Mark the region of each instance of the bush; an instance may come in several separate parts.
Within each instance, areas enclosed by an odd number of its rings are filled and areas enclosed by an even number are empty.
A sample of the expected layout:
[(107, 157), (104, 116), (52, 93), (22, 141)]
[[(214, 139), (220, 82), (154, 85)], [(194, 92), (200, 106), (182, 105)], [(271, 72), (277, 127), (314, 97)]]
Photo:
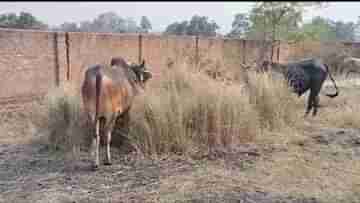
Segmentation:
[[(158, 155), (171, 153), (186, 154), (199, 151), (204, 152), (217, 148), (228, 149), (235, 147), (240, 143), (253, 142), (257, 135), (262, 135), (268, 132), (278, 132), (288, 127), (292, 128), (298, 116), (296, 109), (296, 98), (282, 81), (273, 80), (270, 76), (253, 73), (249, 73), (249, 85), (242, 85), (235, 83), (230, 85), (220, 81), (214, 80), (200, 72), (193, 72), (186, 67), (177, 67), (166, 72), (158, 79), (159, 85), (148, 89), (142, 94), (136, 97), (131, 112), (130, 130), (127, 137), (133, 145), (143, 153), (149, 155)], [(85, 116), (81, 109), (81, 97), (72, 89), (64, 86), (51, 91), (46, 98), (47, 113), (45, 127), (49, 133), (51, 146), (62, 149), (75, 148), (79, 146), (87, 146), (90, 142), (89, 130), (85, 126)]]
[(235, 144), (253, 141), (256, 135), (267, 130), (271, 131), (280, 130), (285, 126), (292, 126), (296, 120), (297, 114), (293, 111), (296, 106), (295, 98), (289, 91), (285, 83), (273, 80), (266, 75), (258, 75), (250, 72), (251, 80), (247, 93), (244, 86), (238, 84), (228, 85), (211, 79), (200, 73), (193, 73), (189, 70), (184, 68), (172, 70), (162, 76), (160, 88), (147, 92), (139, 98), (134, 109), (131, 130), (131, 136), (134, 143), (146, 154), (179, 153), (184, 153), (201, 150), (207, 150), (217, 147), (232, 148)]
[(42, 128), (48, 133), (49, 137), (49, 144), (52, 149), (58, 149), (66, 151), (71, 150), (79, 150), (80, 146), (85, 146), (89, 144), (88, 142), (87, 135), (89, 132), (87, 129), (85, 116), (82, 110), (81, 105), (81, 97), (77, 93), (71, 84), (64, 84), (63, 86), (55, 88), (49, 91), (45, 98), (45, 104), (46, 110)]
[(249, 74), (249, 95), (251, 104), (255, 105), (255, 108), (259, 114), (260, 123), (262, 129), (266, 129), (271, 131), (276, 130), (280, 130), (285, 127), (289, 126), (291, 127), (295, 125), (299, 116), (296, 105), (299, 101), (294, 94), (292, 94), (290, 88), (285, 81), (285, 80), (273, 78), (271, 74), (265, 73), (258, 73), (260, 74), (254, 72)]

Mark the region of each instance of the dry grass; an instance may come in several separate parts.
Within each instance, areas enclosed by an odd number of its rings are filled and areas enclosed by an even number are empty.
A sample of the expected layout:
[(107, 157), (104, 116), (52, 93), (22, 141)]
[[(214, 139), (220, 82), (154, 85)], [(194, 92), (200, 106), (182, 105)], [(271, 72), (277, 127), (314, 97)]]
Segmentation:
[(12, 104), (0, 107), (0, 135), (1, 133), (0, 139), (0, 143), (25, 143), (32, 139), (38, 133), (37, 124), (41, 123), (41, 121), (36, 119), (38, 114), (37, 110), (41, 109), (39, 104), (42, 102), (37, 101), (33, 101), (25, 104)]
[(157, 154), (173, 152), (178, 153), (182, 153), (202, 149), (207, 149), (219, 146), (223, 147), (227, 147), (240, 141), (249, 141), (256, 135), (258, 115), (254, 108), (249, 104), (248, 97), (245, 97), (242, 89), (236, 86), (226, 86), (220, 82), (216, 82), (203, 74), (199, 73), (193, 73), (188, 70), (181, 67), (164, 75), (159, 88), (145, 93), (137, 102), (134, 108), (133, 123), (132, 122), (131, 132), (134, 141), (142, 151), (148, 154)]
[(264, 74), (250, 73), (249, 83), (249, 95), (251, 103), (255, 105), (256, 110), (259, 112), (262, 125), (261, 127), (265, 129), (274, 130), (280, 130), (287, 127), (293, 127), (298, 120), (300, 113), (297, 107), (299, 101), (294, 94), (292, 94), (290, 89), (284, 81), (277, 79), (273, 78), (271, 74)]
[(326, 111), (325, 114), (328, 119), (325, 120), (327, 120), (327, 124), (330, 124), (335, 127), (344, 128), (360, 128), (360, 115), (356, 112), (360, 112), (360, 107), (359, 105), (352, 102), (347, 103), (342, 109), (337, 108), (336, 110), (332, 109), (331, 111)]
[(87, 129), (85, 116), (82, 110), (81, 98), (77, 91), (75, 91), (74, 84), (66, 83), (61, 86), (53, 89), (45, 96), (44, 104), (45, 110), (37, 112), (38, 117), (41, 122), (37, 122), (41, 125), (37, 126), (42, 130), (42, 132), (48, 135), (49, 145), (52, 149), (57, 150), (59, 149), (63, 151), (79, 151), (81, 146), (86, 146), (88, 141), (87, 137), (88, 129)]
[(354, 162), (354, 160), (347, 160), (345, 156), (341, 154), (345, 153), (339, 147), (338, 152), (337, 162), (328, 154), (335, 152), (334, 149), (326, 149), (328, 146), (321, 147), (312, 145), (307, 147), (306, 152), (301, 148), (293, 146), (286, 152), (278, 153), (273, 158), (271, 162), (267, 161), (258, 162), (257, 166), (254, 170), (247, 173), (247, 177), (251, 180), (257, 180), (255, 186), (262, 191), (267, 191), (281, 194), (285, 196), (287, 195), (311, 197), (322, 200), (325, 202), (349, 202), (345, 199), (359, 197), (355, 194), (360, 190), (355, 186), (358, 184), (360, 176), (357, 172), (359, 169), (359, 164)]
[[(303, 118), (308, 93), (299, 99), (281, 80), (275, 80), (269, 75), (249, 73), (248, 86), (241, 82), (228, 84), (212, 79), (205, 74), (191, 71), (185, 66), (176, 66), (160, 78), (156, 87), (146, 89), (145, 93), (137, 97), (133, 105), (129, 139), (143, 153), (149, 155), (182, 154), (185, 160), (193, 153), (201, 152), (206, 153), (210, 150), (220, 148), (231, 149), (240, 143), (253, 142), (260, 155), (254, 162), (249, 163), (251, 169), (239, 167), (238, 163), (229, 161), (230, 155), (214, 161), (200, 160), (192, 160), (195, 164), (183, 171), (182, 165), (176, 166), (175, 161), (157, 168), (151, 165), (145, 165), (138, 168), (144, 171), (143, 177), (125, 161), (108, 168), (103, 168), (100, 174), (84, 173), (75, 178), (80, 188), (88, 190), (90, 182), (98, 184), (93, 191), (101, 190), (105, 194), (120, 199), (127, 195), (129, 199), (135, 194), (119, 190), (118, 185), (122, 185), (128, 192), (128, 187), (133, 187), (139, 197), (150, 197), (159, 202), (163, 201), (201, 199), (206, 200), (225, 199), (229, 196), (240, 199), (239, 193), (245, 191), (260, 191), (285, 197), (289, 195), (294, 197), (315, 198), (324, 202), (357, 202), (359, 198), (359, 168), (356, 138), (357, 134), (341, 133), (332, 127), (359, 128), (360, 118), (356, 113), (359, 108), (358, 101), (360, 94), (355, 87), (360, 83), (357, 79), (347, 80), (340, 77), (335, 78), (340, 89), (340, 96), (333, 99), (322, 96), (326, 92), (333, 92), (333, 86), (328, 79), (320, 95), (321, 108), (317, 117)], [(46, 97), (44, 106), (31, 120), (42, 129), (36, 131), (48, 134), (50, 146), (77, 154), (80, 146), (86, 146), (89, 132), (85, 126), (80, 94), (69, 83), (52, 90)], [(113, 191), (102, 188), (103, 182), (107, 181), (108, 174), (120, 174), (111, 176), (119, 178), (112, 182)], [(315, 136), (329, 136), (329, 143), (318, 143)], [(65, 187), (62, 176), (58, 176), (52, 184)], [(29, 171), (22, 173), (29, 175), (35, 169), (29, 162), (22, 167), (29, 167)], [(52, 185), (49, 194), (56, 195), (61, 190)], [(34, 198), (39, 196), (37, 190), (29, 189)], [(242, 156), (234, 156), (236, 160), (242, 163)], [(50, 166), (46, 159), (41, 167)], [(12, 167), (17, 168), (25, 161), (21, 161)], [(80, 165), (87, 165), (87, 161), (79, 160)], [(141, 181), (149, 179), (147, 185)], [(29, 132), (23, 129), (19, 134)], [(71, 166), (74, 162), (63, 163)], [(4, 116), (2, 120), (6, 119), (15, 120)], [(46, 176), (42, 172), (38, 176)], [(154, 179), (154, 172), (158, 173)], [(42, 156), (49, 158), (47, 154)], [(24, 184), (19, 181), (18, 185)]]
[(289, 91), (287, 87), (280, 81), (273, 80), (267, 75), (258, 75), (250, 73), (250, 82), (249, 86), (237, 84), (227, 85), (221, 82), (213, 80), (201, 73), (195, 73), (185, 67), (179, 67), (161, 77), (161, 87), (147, 92), (139, 98), (134, 108), (131, 131), (132, 140), (145, 154), (180, 153), (199, 151), (205, 151), (220, 147), (229, 149), (240, 143), (255, 141), (257, 135), (264, 135), (269, 132), (280, 132), (285, 129), (293, 128), (298, 117), (295, 98)]
[[(286, 144), (299, 138), (303, 139), (303, 130), (308, 129), (304, 125), (304, 120), (303, 116), (307, 94), (300, 98), (293, 94), (282, 80), (273, 79), (271, 75), (249, 72), (247, 76), (249, 84), (245, 85), (242, 80), (238, 83), (228, 84), (212, 79), (205, 74), (191, 71), (184, 65), (169, 70), (160, 77), (156, 87), (150, 88), (136, 98), (132, 108), (130, 132), (127, 138), (144, 154), (149, 155), (174, 154), (185, 154), (201, 152), (206, 153), (215, 149), (231, 149), (241, 143), (253, 142), (260, 143)], [(51, 148), (77, 152), (81, 146), (88, 147), (90, 130), (85, 126), (85, 117), (81, 107), (81, 98), (79, 94), (71, 84), (65, 84), (64, 86), (50, 90), (45, 101), (46, 112), (42, 110), (40, 128), (49, 135), (49, 141)], [(353, 94), (346, 96), (341, 94), (338, 98), (332, 99), (321, 96), (320, 104), (325, 107), (319, 109), (319, 116), (311, 119), (325, 126), (331, 125), (335, 127), (352, 128), (359, 128), (360, 118), (355, 112), (360, 109), (354, 98), (360, 96)], [(357, 80), (346, 80), (340, 77), (336, 79), (340, 88), (358, 84)], [(333, 90), (324, 88), (322, 92)], [(327, 80), (326, 85), (332, 85)]]
[[(273, 79), (271, 75), (249, 72), (247, 86), (241, 81), (231, 84), (226, 84), (220, 81), (214, 80), (202, 73), (191, 71), (186, 65), (178, 66), (172, 69), (168, 69), (157, 82), (157, 86), (146, 90), (143, 94), (138, 96), (133, 105), (129, 139), (143, 153), (149, 155), (155, 155), (173, 153), (185, 154), (191, 152), (206, 152), (215, 148), (225, 148), (229, 149), (240, 143), (251, 142), (262, 142), (267, 141), (279, 143), (286, 143), (294, 137), (289, 135), (299, 135), (303, 127), (303, 116), (307, 95), (299, 98), (289, 90), (288, 86), (281, 80)], [(64, 86), (51, 90), (45, 99), (46, 113), (42, 113), (42, 127), (49, 135), (49, 140), (53, 148), (61, 148), (65, 150), (87, 146), (90, 131), (85, 127), (85, 117), (81, 107), (81, 98), (79, 94), (71, 84), (65, 84)], [(360, 119), (355, 113), (359, 108), (354, 99), (342, 95), (334, 100), (323, 97), (320, 102), (325, 107), (319, 110), (320, 117), (315, 118), (325, 125), (331, 124), (337, 127), (358, 127)], [(339, 88), (357, 84), (357, 80), (349, 81), (339, 78), (337, 80)], [(326, 108), (333, 105), (340, 108)]]
[[(359, 112), (360, 108), (358, 101), (360, 98), (360, 92), (357, 91), (357, 87), (359, 86), (360, 82), (359, 78), (347, 79), (343, 76), (339, 76), (335, 78), (335, 79), (340, 91), (339, 96), (333, 99), (322, 97), (321, 103), (326, 107), (321, 109), (322, 113), (318, 120), (320, 120), (324, 126), (328, 126), (330, 125), (334, 127), (345, 128), (360, 128), (360, 115), (356, 112)], [(326, 81), (325, 86), (331, 87), (322, 91), (326, 92), (334, 91), (333, 85), (330, 81)]]
[[(193, 152), (207, 152), (217, 148), (230, 149), (240, 143), (251, 142), (269, 133), (293, 130), (298, 118), (301, 118), (296, 97), (290, 93), (286, 85), (278, 80), (274, 80), (268, 75), (249, 73), (250, 83), (247, 85), (236, 83), (230, 85), (212, 79), (200, 72), (194, 72), (184, 65), (167, 71), (159, 80), (159, 86), (146, 90), (144, 94), (138, 96), (133, 104), (129, 139), (143, 153), (149, 155), (156, 155), (173, 153), (180, 154), (185, 154)], [(78, 150), (84, 143), (88, 143), (88, 131), (85, 125), (85, 118), (81, 108), (81, 97), (70, 84), (51, 90), (46, 99), (46, 111), (42, 128), (49, 132), (49, 141), (54, 148), (69, 150), (69, 147)]]

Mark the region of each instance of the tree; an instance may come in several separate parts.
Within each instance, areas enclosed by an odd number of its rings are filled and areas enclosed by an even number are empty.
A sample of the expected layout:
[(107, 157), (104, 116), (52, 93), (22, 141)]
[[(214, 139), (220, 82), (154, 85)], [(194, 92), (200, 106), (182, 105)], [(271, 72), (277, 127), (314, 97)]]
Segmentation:
[(99, 15), (98, 16), (98, 17), (93, 20), (91, 27), (92, 31), (97, 32), (115, 32), (121, 30), (118, 26), (122, 20), (116, 13), (112, 12), (106, 12)]
[(17, 24), (17, 15), (14, 13), (9, 13), (7, 14), (2, 14), (0, 17), (0, 26), (6, 28), (16, 28)]
[(126, 32), (135, 33), (139, 32), (141, 29), (142, 28), (138, 27), (136, 21), (132, 18), (127, 18), (125, 22), (126, 22), (126, 30), (127, 28)]
[(184, 21), (180, 23), (178, 22), (173, 23), (169, 25), (168, 26), (165, 31), (166, 34), (185, 35), (190, 35), (211, 36), (216, 36), (216, 30), (220, 28), (214, 21), (208, 21), (208, 17), (195, 15), (195, 17), (194, 15), (188, 23), (188, 21)]
[(249, 17), (246, 15), (248, 14), (240, 13), (235, 15), (234, 20), (232, 23), (232, 28), (230, 32), (229, 32), (227, 36), (232, 37), (245, 37), (248, 32), (249, 32), (250, 28), (250, 24)]
[(153, 28), (152, 27), (152, 26), (149, 20), (146, 16), (142, 16), (141, 18), (140, 25), (141, 30), (146, 33)]
[(187, 30), (188, 22), (186, 21), (184, 21), (180, 23), (176, 22), (169, 25), (167, 27), (165, 31), (165, 34), (170, 34), (181, 35), (185, 35), (187, 34)]
[(192, 17), (189, 24), (187, 28), (187, 35), (192, 35), (211, 36), (215, 36), (216, 34), (216, 30), (220, 28), (214, 21), (208, 22), (208, 18), (209, 17), (196, 15)]
[(7, 28), (26, 29), (47, 29), (48, 27), (47, 25), (40, 21), (34, 16), (30, 13), (24, 12), (20, 12), (20, 14), (18, 17), (15, 13), (11, 13), (5, 14), (0, 15), (0, 27)]
[[(276, 42), (281, 39), (298, 39), (299, 26), (302, 21), (302, 15), (306, 7), (317, 5), (323, 5), (319, 2), (298, 2), (257, 2), (250, 12), (249, 18), (250, 22), (250, 30), (248, 36), (252, 38), (270, 41), (271, 49), (270, 58), (272, 61), (274, 47)], [(264, 43), (263, 50), (261, 53), (259, 58), (262, 59), (264, 58), (267, 47)]]
[[(136, 24), (136, 22), (131, 18), (129, 18), (125, 19), (119, 16), (114, 12), (106, 12), (97, 16), (93, 21), (88, 21), (90, 20), (80, 22), (80, 27), (77, 29), (82, 32), (102, 32), (119, 33), (134, 32), (138, 32), (139, 28)], [(72, 25), (71, 29), (73, 29), (73, 23), (71, 23)]]
[(356, 24), (352, 22), (334, 21), (330, 21), (330, 26), (335, 33), (336, 37), (337, 40), (346, 41), (354, 41), (355, 39), (355, 31), (357, 27), (357, 25)]
[(60, 28), (56, 28), (56, 30), (59, 30), (67, 32), (78, 32), (80, 31), (80, 27), (77, 27), (79, 26), (75, 23), (70, 22), (66, 22), (62, 24), (58, 27)]
[(356, 28), (354, 32), (355, 32), (355, 39), (356, 41), (360, 41), (360, 16), (358, 16), (358, 19), (356, 24)]
[(127, 18), (125, 19), (119, 16), (114, 12), (106, 12), (99, 15), (93, 20), (92, 21), (88, 20), (80, 22), (80, 26), (77, 25), (77, 23), (71, 22), (66, 22), (59, 26), (58, 30), (74, 32), (74, 31), (85, 32), (103, 32), (118, 33), (139, 32), (140, 28), (137, 25), (136, 21), (131, 18)]
[(91, 32), (92, 30), (92, 22), (90, 21), (82, 21), (81, 23), (80, 21), (80, 26), (79, 30), (82, 32)]
[(358, 27), (358, 25), (352, 22), (334, 21), (319, 16), (315, 16), (310, 23), (307, 23), (302, 26), (302, 32), (307, 34), (308, 37), (314, 40), (325, 41), (354, 41), (356, 37), (356, 30)]
[(330, 25), (330, 21), (329, 20), (319, 16), (315, 16), (310, 23), (307, 23), (302, 26), (302, 32), (305, 33), (306, 33), (307, 37), (313, 40), (324, 41), (332, 41), (336, 39), (336, 34)]

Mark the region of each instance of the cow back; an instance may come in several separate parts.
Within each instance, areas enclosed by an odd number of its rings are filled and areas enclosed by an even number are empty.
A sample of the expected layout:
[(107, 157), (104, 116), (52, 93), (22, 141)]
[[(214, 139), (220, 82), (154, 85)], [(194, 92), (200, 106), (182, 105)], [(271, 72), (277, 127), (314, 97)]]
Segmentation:
[(87, 70), (82, 90), (83, 97), (85, 109), (94, 117), (96, 109), (96, 75), (100, 75), (102, 79), (101, 80), (100, 88), (98, 116), (102, 117), (109, 118), (116, 113), (121, 113), (126, 110), (130, 107), (136, 94), (136, 90), (134, 86), (131, 81), (133, 80), (131, 75), (125, 68), (118, 66), (99, 66), (95, 67), (92, 67)]
[(306, 59), (296, 62), (286, 64), (287, 68), (287, 70), (285, 74), (286, 75), (286, 79), (289, 81), (290, 85), (298, 95), (302, 95), (305, 92), (312, 86), (316, 86), (321, 85), (322, 82), (326, 79), (327, 73), (326, 68), (322, 62), (321, 60), (317, 59), (309, 58), (311, 59)]

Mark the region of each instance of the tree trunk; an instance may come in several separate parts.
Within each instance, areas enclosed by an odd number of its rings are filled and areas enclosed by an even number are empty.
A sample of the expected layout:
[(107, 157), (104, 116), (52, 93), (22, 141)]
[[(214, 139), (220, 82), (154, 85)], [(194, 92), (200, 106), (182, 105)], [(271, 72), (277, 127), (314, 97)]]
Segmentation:
[(259, 55), (259, 57), (256, 61), (257, 65), (257, 67), (262, 67), (262, 64), (266, 55), (267, 50), (267, 46), (266, 41), (267, 35), (266, 22), (266, 18), (263, 18), (263, 37), (262, 41), (263, 41)]
[(276, 38), (275, 34), (276, 36), (276, 26), (274, 23), (272, 33), (271, 48), (271, 50), (270, 59), (272, 63), (273, 61), (274, 50)]
[(277, 20), (272, 8), (272, 31), (271, 48), (270, 61), (273, 62), (274, 48), (274, 46), (276, 38), (276, 30)]

